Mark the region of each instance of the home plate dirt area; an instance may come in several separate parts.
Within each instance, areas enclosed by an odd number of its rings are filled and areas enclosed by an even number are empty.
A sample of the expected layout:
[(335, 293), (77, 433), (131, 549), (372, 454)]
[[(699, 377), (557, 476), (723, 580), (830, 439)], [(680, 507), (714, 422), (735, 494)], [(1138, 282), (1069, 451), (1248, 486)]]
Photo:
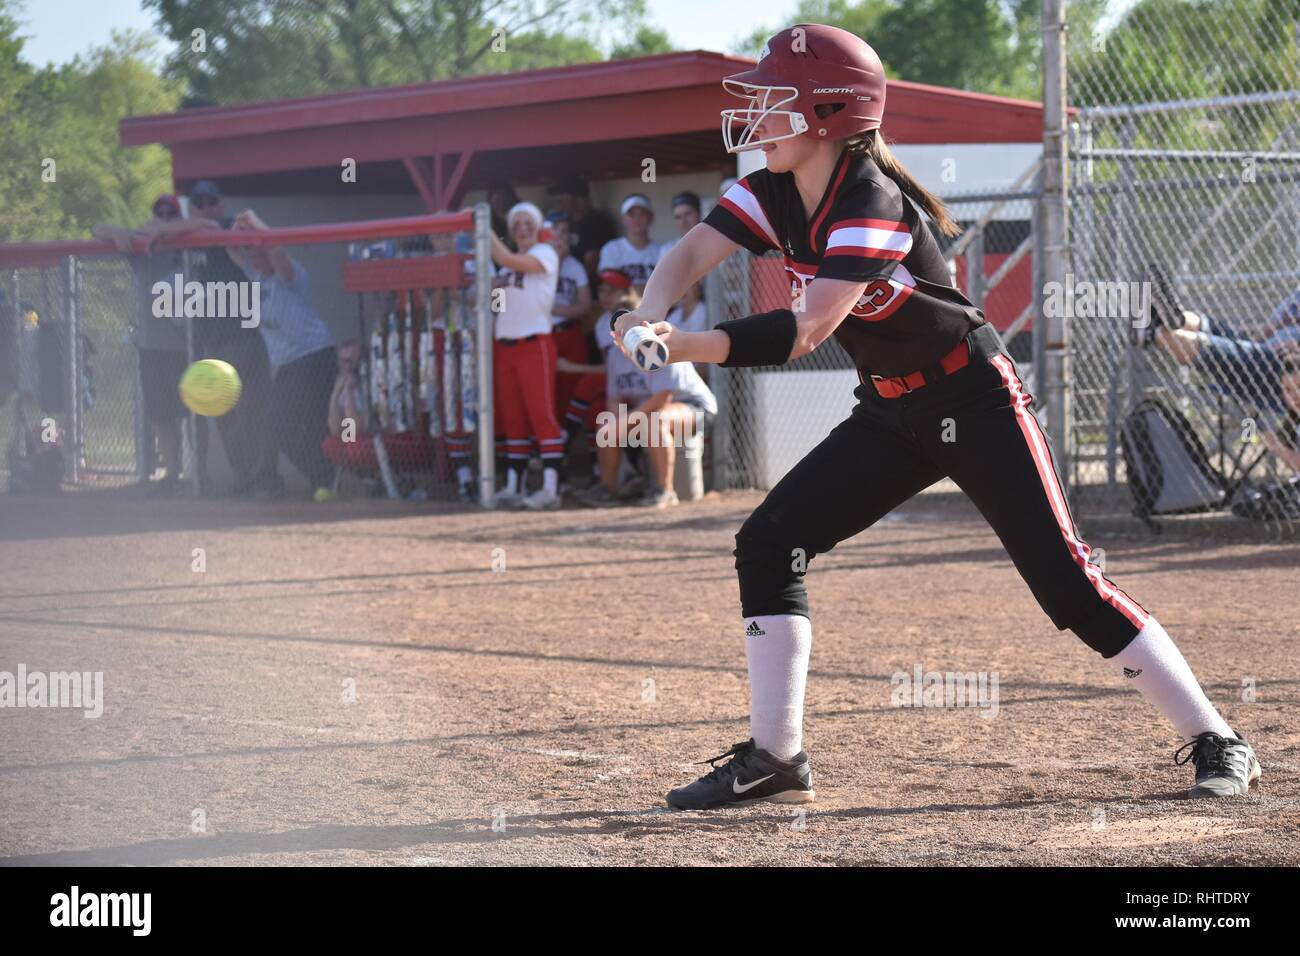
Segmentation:
[[(0, 672), (103, 674), (99, 717), (71, 705), (0, 708), (0, 863), (89, 865), (326, 864), (1198, 864), (1300, 864), (1300, 736), (1294, 716), (1300, 691), (1300, 579), (1295, 541), (1210, 545), (1185, 536), (1104, 540), (1108, 575), (1163, 621), (1230, 722), (1253, 739), (1264, 769), (1261, 789), (1238, 801), (1184, 801), (1192, 766), (1175, 767), (1173, 731), (1071, 634), (1053, 629), (974, 510), (956, 495), (928, 494), (812, 563), (808, 578), (815, 625), (806, 735), (819, 800), (803, 807), (764, 804), (705, 814), (668, 811), (664, 792), (701, 774), (701, 762), (748, 736), (746, 676), (732, 536), (762, 495), (745, 491), (668, 509), (495, 513), (460, 505), (136, 500), (115, 493), (70, 494), (51, 501), (0, 499)], [(979, 694), (914, 696), (904, 681), (967, 674)]]

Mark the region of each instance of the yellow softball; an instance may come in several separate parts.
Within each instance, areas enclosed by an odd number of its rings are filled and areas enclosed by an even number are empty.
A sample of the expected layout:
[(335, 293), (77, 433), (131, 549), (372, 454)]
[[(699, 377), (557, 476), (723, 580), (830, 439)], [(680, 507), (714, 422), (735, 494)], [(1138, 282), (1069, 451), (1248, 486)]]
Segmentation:
[(237, 404), (241, 391), (241, 381), (235, 368), (226, 362), (213, 359), (204, 359), (195, 362), (187, 368), (179, 383), (180, 396), (184, 404), (192, 411), (199, 415), (214, 417), (226, 414)]

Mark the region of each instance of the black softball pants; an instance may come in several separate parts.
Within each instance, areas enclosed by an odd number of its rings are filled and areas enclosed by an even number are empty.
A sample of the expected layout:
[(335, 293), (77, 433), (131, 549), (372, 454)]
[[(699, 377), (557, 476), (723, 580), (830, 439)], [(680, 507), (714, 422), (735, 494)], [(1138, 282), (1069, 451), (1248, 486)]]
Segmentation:
[[(802, 570), (813, 558), (867, 528), (920, 491), (948, 476), (970, 497), (999, 538), (1025, 582), (1058, 629), (1072, 629), (1087, 645), (1107, 658), (1119, 653), (1144, 625), (1148, 614), (1088, 561), (1089, 550), (1076, 531), (1052, 458), (1049, 441), (1028, 407), (1031, 400), (993, 327), (983, 326), (970, 333), (971, 362), (954, 373), (895, 399), (881, 398), (869, 381), (854, 392), (859, 401), (852, 413), (778, 483), (738, 531), (735, 552), (743, 615), (810, 614)], [(940, 590), (944, 583), (937, 572), (924, 590)]]

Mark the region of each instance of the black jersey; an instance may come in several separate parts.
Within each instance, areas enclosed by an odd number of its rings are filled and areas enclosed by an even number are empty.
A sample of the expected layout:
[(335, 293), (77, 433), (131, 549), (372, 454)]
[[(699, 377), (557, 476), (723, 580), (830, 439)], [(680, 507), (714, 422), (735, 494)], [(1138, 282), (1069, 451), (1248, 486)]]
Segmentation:
[(826, 191), (809, 222), (792, 174), (757, 170), (732, 186), (704, 221), (756, 255), (775, 249), (783, 253), (794, 296), (807, 283), (821, 277), (868, 283), (860, 299), (834, 333), (863, 375), (903, 376), (935, 364), (986, 319), (952, 284), (949, 271), (937, 242), (919, 211), (869, 156), (844, 151), (837, 162)]

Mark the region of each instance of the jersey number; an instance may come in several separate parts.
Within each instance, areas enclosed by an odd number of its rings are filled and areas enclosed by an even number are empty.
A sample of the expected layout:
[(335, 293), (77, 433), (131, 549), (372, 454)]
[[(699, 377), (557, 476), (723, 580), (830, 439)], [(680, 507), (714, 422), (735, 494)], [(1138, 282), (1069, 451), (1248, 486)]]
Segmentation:
[(893, 311), (889, 307), (903, 291), (902, 287), (897, 287), (884, 279), (877, 279), (867, 284), (857, 303), (850, 312), (853, 316), (869, 321), (878, 321), (884, 319)]

